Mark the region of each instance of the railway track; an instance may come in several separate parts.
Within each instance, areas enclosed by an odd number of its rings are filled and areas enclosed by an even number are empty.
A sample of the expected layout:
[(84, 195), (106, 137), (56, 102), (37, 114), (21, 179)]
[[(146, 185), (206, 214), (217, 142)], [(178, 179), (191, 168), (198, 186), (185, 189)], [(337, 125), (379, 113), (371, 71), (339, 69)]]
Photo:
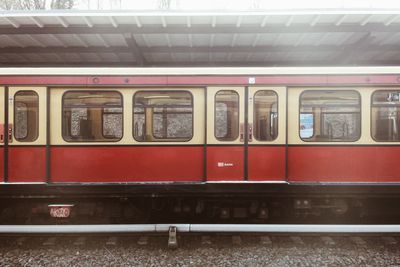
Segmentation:
[(364, 265), (375, 266), (396, 266), (400, 264), (400, 234), (393, 232), (379, 233), (374, 231), (366, 232), (303, 232), (228, 232), (224, 231), (204, 232), (183, 232), (177, 231), (176, 242), (171, 245), (171, 236), (168, 227), (167, 231), (149, 232), (122, 232), (60, 233), (4, 233), (0, 234), (0, 266), (112, 266), (208, 266), (212, 265), (249, 266), (341, 266), (345, 265), (354, 266)]
[(165, 234), (160, 233), (110, 234), (59, 234), (54, 235), (44, 234), (12, 234), (0, 236), (0, 244), (6, 244), (20, 246), (28, 246), (34, 244), (36, 246), (51, 247), (68, 244), (77, 247), (93, 246), (94, 244), (100, 246), (119, 246), (124, 245), (143, 246), (164, 246), (168, 243), (168, 248), (178, 248), (178, 243), (183, 248), (196, 246), (198, 247), (211, 245), (224, 246), (258, 245), (267, 246), (278, 246), (283, 244), (286, 246), (303, 246), (313, 244), (334, 247), (341, 243), (345, 242), (354, 246), (361, 247), (374, 246), (378, 244), (382, 246), (392, 247), (397, 246), (400, 242), (400, 234), (380, 234), (376, 233), (372, 234), (362, 233), (331, 233), (327, 234), (321, 233), (317, 234), (305, 233), (208, 233), (199, 233), (182, 235), (176, 236), (175, 246), (171, 245), (171, 237)]
[(21, 243), (27, 238), (23, 235), (29, 236), (42, 235), (51, 237), (43, 244), (55, 244), (57, 236), (69, 236), (84, 235), (78, 237), (74, 244), (79, 244), (84, 242), (84, 236), (97, 235), (109, 235), (110, 239), (106, 243), (113, 244), (117, 242), (117, 236), (142, 235), (138, 241), (139, 245), (147, 243), (148, 236), (168, 236), (168, 248), (178, 248), (179, 235), (192, 236), (201, 236), (202, 243), (210, 242), (210, 235), (223, 234), (232, 236), (232, 244), (236, 243), (241, 244), (241, 235), (254, 236), (259, 236), (260, 242), (266, 244), (272, 243), (271, 236), (289, 236), (296, 243), (304, 243), (301, 236), (307, 236), (320, 237), (325, 244), (335, 243), (331, 236), (340, 236), (347, 235), (355, 244), (367, 244), (361, 236), (382, 236), (382, 240), (386, 243), (391, 244), (398, 244), (397, 236), (400, 236), (400, 225), (358, 225), (354, 224), (348, 225), (306, 224), (194, 224), (105, 224), (103, 225), (0, 225), (0, 234), (4, 236), (10, 235), (15, 236), (21, 236), (18, 242)]

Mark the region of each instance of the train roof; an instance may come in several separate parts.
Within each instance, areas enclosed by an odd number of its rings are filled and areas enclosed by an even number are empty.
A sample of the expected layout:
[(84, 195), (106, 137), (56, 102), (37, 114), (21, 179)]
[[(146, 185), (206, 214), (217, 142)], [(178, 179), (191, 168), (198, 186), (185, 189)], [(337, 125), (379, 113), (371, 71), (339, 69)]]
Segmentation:
[(74, 75), (72, 76), (89, 75), (119, 76), (128, 75), (166, 75), (170, 76), (183, 75), (218, 75), (222, 76), (227, 75), (243, 75), (247, 76), (268, 75), (353, 75), (361, 74), (359, 75), (400, 74), (400, 66), (378, 66), (376, 67), (183, 67), (179, 68), (175, 67), (157, 68), (158, 67), (148, 68), (110, 67), (103, 67), (99, 68), (89, 67), (69, 67), (65, 68), (59, 67), (14, 67), (0, 68), (0, 76), (7, 76), (24, 75), (28, 76), (37, 75), (45, 75), (49, 76), (56, 75)]
[(331, 9), (329, 10), (302, 10), (248, 11), (223, 12), (219, 11), (183, 12), (146, 11), (128, 12), (123, 11), (103, 12), (84, 11), (0, 12), (0, 67), (54, 67), (92, 67), (96, 66), (113, 67), (248, 67), (260, 66), (264, 67), (303, 66), (395, 66), (400, 65), (400, 9), (366, 9), (362, 10), (346, 9)]

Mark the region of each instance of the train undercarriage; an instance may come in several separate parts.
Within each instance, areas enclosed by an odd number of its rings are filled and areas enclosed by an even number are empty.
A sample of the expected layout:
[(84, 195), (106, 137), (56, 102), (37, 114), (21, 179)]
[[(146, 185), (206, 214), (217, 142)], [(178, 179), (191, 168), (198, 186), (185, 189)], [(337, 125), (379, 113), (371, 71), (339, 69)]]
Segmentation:
[(227, 184), (171, 185), (89, 185), (70, 185), (66, 186), (54, 185), (13, 185), (3, 186), (0, 210), (0, 222), (4, 225), (16, 224), (20, 225), (61, 224), (149, 224), (175, 223), (270, 224), (400, 224), (400, 210), (397, 205), (400, 203), (399, 186), (353, 185), (281, 185), (252, 184), (254, 185)]

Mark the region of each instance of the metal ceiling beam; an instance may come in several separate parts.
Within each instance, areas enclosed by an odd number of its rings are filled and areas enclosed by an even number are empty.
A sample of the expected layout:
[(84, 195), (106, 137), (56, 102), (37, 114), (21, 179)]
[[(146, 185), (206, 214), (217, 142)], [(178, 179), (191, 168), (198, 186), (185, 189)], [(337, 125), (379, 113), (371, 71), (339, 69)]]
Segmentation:
[(17, 28), (13, 27), (0, 27), (0, 35), (25, 34), (125, 34), (129, 33), (134, 34), (232, 34), (236, 33), (240, 34), (259, 33), (330, 33), (339, 32), (400, 32), (400, 25), (393, 24), (389, 25), (373, 23), (369, 23), (365, 25), (358, 24), (354, 25), (343, 24), (339, 26), (331, 25), (322, 25), (320, 24), (312, 26), (308, 24), (294, 25), (289, 26), (281, 25), (260, 27), (260, 25), (245, 26), (237, 27), (234, 25), (218, 25), (214, 27), (207, 25), (191, 25), (191, 27), (184, 26), (178, 26), (168, 25), (168, 27), (160, 27), (160, 25), (148, 25), (139, 27), (136, 25), (119, 25), (115, 27), (112, 25), (94, 25), (90, 27), (86, 25), (65, 27), (61, 26), (43, 26), (42, 28), (30, 26), (21, 26)]
[(142, 67), (146, 65), (147, 65), (147, 63), (145, 58), (142, 52), (133, 35), (134, 34), (125, 34), (124, 37), (130, 51), (136, 60), (138, 65)]
[(57, 53), (61, 54), (72, 53), (132, 53), (132, 49), (136, 53), (141, 55), (144, 53), (217, 53), (221, 52), (226, 53), (256, 53), (279, 52), (324, 52), (328, 53), (335, 52), (345, 52), (343, 59), (348, 57), (354, 50), (364, 53), (374, 51), (400, 51), (400, 45), (363, 45), (361, 50), (356, 50), (360, 47), (358, 42), (355, 44), (338, 46), (334, 45), (324, 45), (316, 46), (312, 45), (284, 46), (274, 46), (270, 45), (266, 46), (203, 46), (196, 47), (180, 46), (165, 46), (139, 47), (136, 43), (129, 46), (90, 46), (86, 47), (80, 46), (72, 46), (68, 47), (56, 46), (44, 47), (40, 46), (20, 47), (8, 47), (0, 48), (0, 54), (10, 54), (14, 53), (23, 54), (30, 54), (28, 53), (40, 54)]

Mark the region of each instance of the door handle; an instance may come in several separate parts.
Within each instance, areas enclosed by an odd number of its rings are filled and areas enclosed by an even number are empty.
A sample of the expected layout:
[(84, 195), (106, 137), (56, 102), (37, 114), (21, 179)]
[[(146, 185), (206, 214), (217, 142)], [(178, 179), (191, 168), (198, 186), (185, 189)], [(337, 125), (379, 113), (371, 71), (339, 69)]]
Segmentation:
[(0, 143), (4, 143), (4, 133), (5, 135), (4, 130), (4, 124), (0, 124)]
[(244, 142), (244, 123), (241, 123), (240, 126), (240, 132), (239, 130), (240, 138), (240, 142)]
[(8, 129), (8, 143), (12, 143), (12, 135), (13, 129), (12, 124), (9, 124)]
[(253, 140), (253, 125), (254, 124), (250, 123), (248, 125), (248, 142), (252, 142)]

